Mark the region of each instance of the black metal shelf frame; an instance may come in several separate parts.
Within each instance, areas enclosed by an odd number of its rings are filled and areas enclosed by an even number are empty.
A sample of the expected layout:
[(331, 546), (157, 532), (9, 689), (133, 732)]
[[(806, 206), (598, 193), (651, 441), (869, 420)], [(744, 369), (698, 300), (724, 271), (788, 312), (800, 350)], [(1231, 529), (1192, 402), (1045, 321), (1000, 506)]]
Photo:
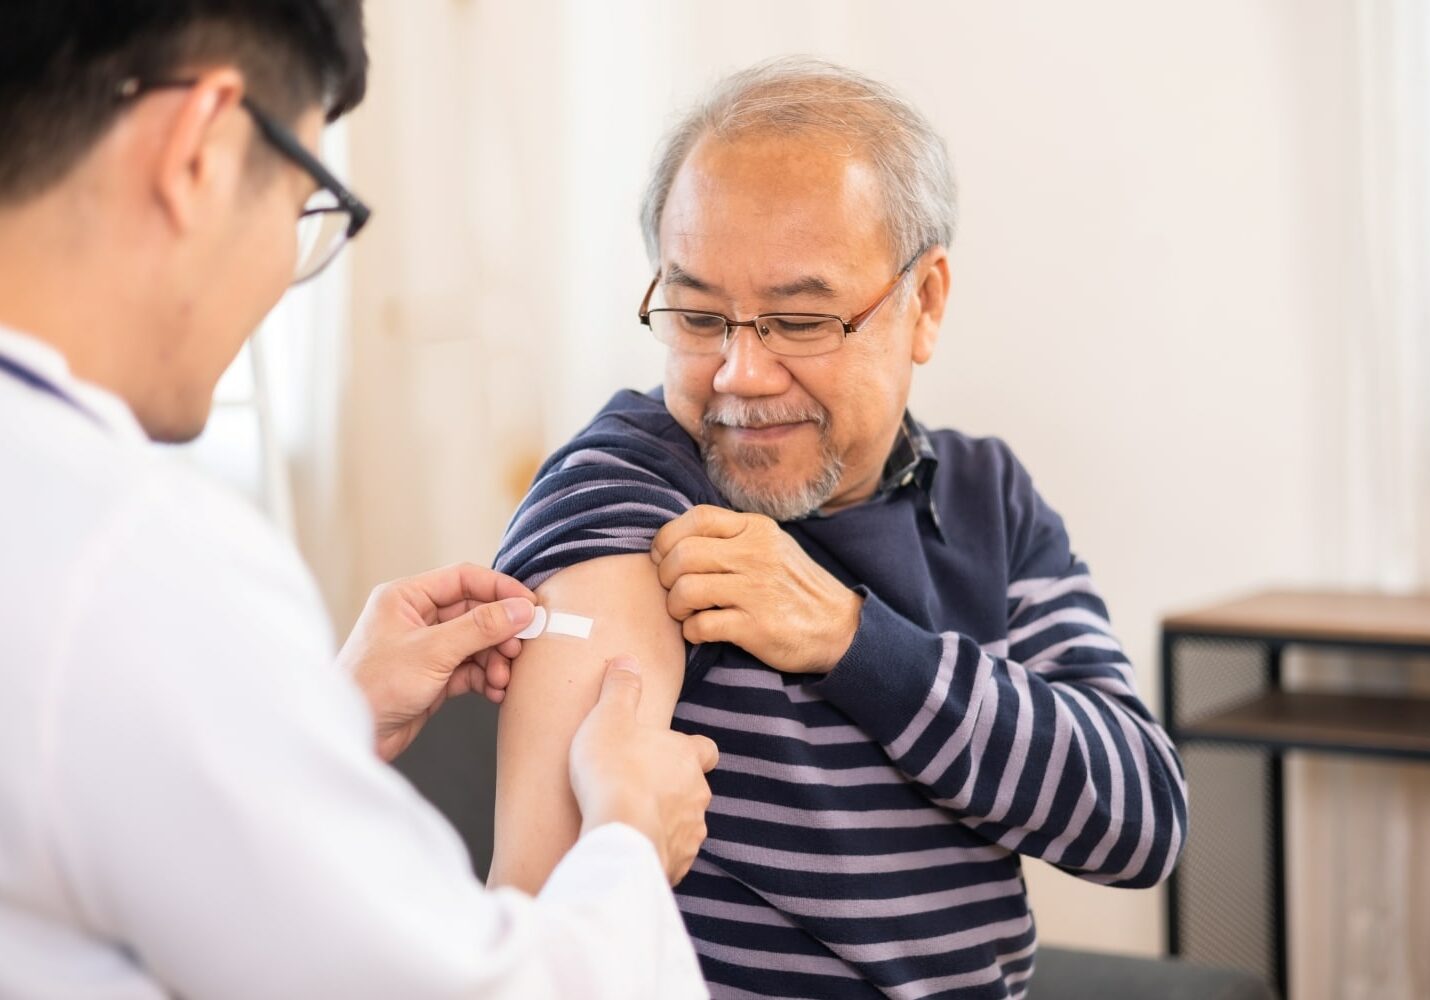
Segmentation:
[[(1271, 967), (1247, 969), (1270, 978), (1284, 997), (1288, 986), (1284, 780), (1284, 756), (1291, 752), (1339, 755), (1430, 763), (1430, 751), (1333, 740), (1287, 739), (1272, 735), (1196, 733), (1196, 719), (1184, 720), (1177, 715), (1183, 686), (1191, 684), (1190, 671), (1177, 669), (1179, 647), (1204, 641), (1262, 648), (1261, 691), (1282, 691), (1284, 654), (1289, 647), (1404, 656), (1430, 656), (1430, 644), (1363, 640), (1302, 634), (1274, 634), (1163, 627), (1160, 653), (1162, 716), (1167, 731), (1185, 758), (1195, 748), (1230, 748), (1259, 752), (1267, 760), (1266, 795), (1270, 827), (1267, 839), (1269, 846), (1269, 936), (1272, 947)], [(1167, 951), (1172, 955), (1183, 955), (1184, 875), (1177, 871), (1168, 881), (1166, 896)], [(1225, 956), (1191, 955), (1226, 964), (1236, 964)], [(1193, 838), (1197, 826), (1191, 822)]]

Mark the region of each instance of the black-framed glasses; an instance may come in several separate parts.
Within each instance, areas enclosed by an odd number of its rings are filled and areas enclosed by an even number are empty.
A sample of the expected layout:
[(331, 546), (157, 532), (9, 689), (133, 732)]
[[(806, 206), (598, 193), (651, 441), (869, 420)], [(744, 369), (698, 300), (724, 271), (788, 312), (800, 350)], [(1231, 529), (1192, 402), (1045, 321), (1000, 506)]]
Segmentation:
[(830, 353), (840, 348), (849, 335), (859, 332), (887, 301), (925, 251), (921, 249), (897, 274), (870, 306), (847, 319), (831, 314), (778, 312), (758, 315), (747, 321), (737, 321), (715, 312), (668, 308), (648, 308), (660, 280), (660, 272), (655, 275), (640, 305), (639, 318), (659, 342), (681, 353), (709, 355), (723, 353), (737, 327), (751, 327), (766, 347), (776, 355), (804, 357)]
[[(290, 130), (245, 95), (241, 102), (265, 139), (282, 155), (307, 173), (318, 186), (298, 218), (297, 243), (298, 247), (293, 284), (299, 284), (316, 276), (334, 260), (347, 242), (356, 236), (370, 218), (371, 210), (308, 151)], [(130, 101), (154, 90), (188, 88), (196, 85), (198, 80), (170, 80), (148, 81), (132, 78), (123, 82), (115, 93), (119, 101)]]

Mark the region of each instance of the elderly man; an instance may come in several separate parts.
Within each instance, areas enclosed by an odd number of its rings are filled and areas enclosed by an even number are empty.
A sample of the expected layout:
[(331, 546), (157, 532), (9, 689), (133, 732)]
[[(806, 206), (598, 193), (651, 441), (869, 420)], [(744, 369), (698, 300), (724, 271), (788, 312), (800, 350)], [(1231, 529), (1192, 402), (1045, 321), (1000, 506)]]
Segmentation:
[(1172, 745), (1135, 693), (1132, 671), (1062, 524), (1003, 442), (925, 429), (905, 411), (912, 368), (932, 357), (947, 297), (954, 200), (945, 149), (924, 118), (883, 86), (826, 63), (781, 59), (727, 79), (670, 134), (658, 159), (642, 215), (656, 273), (639, 314), (668, 352), (663, 393), (620, 392), (585, 430), (547, 462), (509, 528), (497, 566), (533, 587), (544, 605), (593, 619), (584, 657), (572, 656), (577, 639), (550, 636), (525, 645), (500, 720), (496, 880), (535, 890), (580, 832), (580, 816), (562, 766), (574, 727), (597, 695), (602, 656), (629, 648), (647, 664), (648, 718), (718, 739), (724, 753), (711, 781), (710, 836), (677, 895), (715, 997), (1021, 997), (1032, 973), (1036, 937), (1020, 871), (1020, 854), (1041, 858), (1090, 881), (1135, 888), (1159, 883), (1175, 866), (1186, 828), (1184, 776)]

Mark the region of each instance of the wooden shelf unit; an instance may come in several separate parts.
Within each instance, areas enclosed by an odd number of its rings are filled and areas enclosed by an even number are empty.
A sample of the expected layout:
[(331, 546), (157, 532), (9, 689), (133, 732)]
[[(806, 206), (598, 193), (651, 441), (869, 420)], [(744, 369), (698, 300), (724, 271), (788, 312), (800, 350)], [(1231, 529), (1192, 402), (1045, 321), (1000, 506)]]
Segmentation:
[(1291, 691), (1274, 691), (1201, 718), (1179, 728), (1181, 740), (1255, 744), (1283, 749), (1397, 756), (1430, 757), (1430, 700), (1387, 696)]
[[(1282, 682), (1283, 653), (1292, 647), (1374, 654), (1378, 657), (1430, 657), (1430, 594), (1397, 596), (1355, 592), (1272, 590), (1166, 617), (1161, 624), (1162, 717), (1190, 772), (1195, 764), (1217, 779), (1205, 797), (1192, 782), (1190, 837), (1182, 868), (1168, 881), (1168, 952), (1260, 973), (1287, 995), (1287, 962), (1283, 758), (1289, 751), (1430, 762), (1430, 697), (1285, 689)], [(1239, 920), (1238, 934), (1218, 934), (1221, 923)], [(1246, 872), (1265, 872), (1265, 884)]]
[(1359, 646), (1364, 645), (1414, 651), (1430, 648), (1430, 595), (1384, 595), (1355, 592), (1271, 590), (1203, 608), (1166, 617), (1161, 627), (1177, 633)]

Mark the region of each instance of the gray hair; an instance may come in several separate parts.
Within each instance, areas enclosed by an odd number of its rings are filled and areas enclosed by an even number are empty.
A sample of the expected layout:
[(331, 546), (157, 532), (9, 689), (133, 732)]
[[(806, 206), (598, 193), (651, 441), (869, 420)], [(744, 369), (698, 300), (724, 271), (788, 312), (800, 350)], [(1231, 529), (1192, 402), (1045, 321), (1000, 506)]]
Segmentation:
[(956, 221), (956, 192), (947, 148), (926, 118), (889, 87), (833, 63), (809, 57), (789, 56), (764, 62), (723, 79), (677, 123), (660, 144), (641, 207), (641, 223), (647, 251), (654, 266), (659, 262), (659, 227), (665, 204), (677, 173), (698, 141), (708, 134), (727, 140), (758, 133), (825, 134), (849, 143), (851, 151), (866, 156), (883, 186), (892, 249), (900, 267), (929, 246), (951, 244)]

